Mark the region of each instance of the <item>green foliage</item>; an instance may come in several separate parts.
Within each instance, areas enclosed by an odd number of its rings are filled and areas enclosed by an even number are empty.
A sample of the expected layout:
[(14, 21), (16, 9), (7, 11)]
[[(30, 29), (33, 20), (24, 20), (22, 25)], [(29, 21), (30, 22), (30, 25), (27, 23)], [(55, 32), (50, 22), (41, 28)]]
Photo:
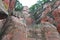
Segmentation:
[(35, 8), (35, 5), (32, 5), (32, 7), (30, 7), (30, 11), (33, 12), (34, 12)]
[(36, 3), (30, 7), (31, 12), (32, 11), (35, 10), (33, 11), (37, 10), (37, 7), (38, 9), (41, 5), (42, 7), (42, 4), (52, 1), (53, 0), (38, 0), (37, 3)]
[(36, 3), (30, 7), (30, 11), (34, 13), (41, 5), (42, 7), (42, 4), (46, 1), (44, 0), (38, 0), (37, 3)]
[(15, 9), (17, 11), (21, 11), (23, 8), (22, 4), (17, 0), (16, 2)]

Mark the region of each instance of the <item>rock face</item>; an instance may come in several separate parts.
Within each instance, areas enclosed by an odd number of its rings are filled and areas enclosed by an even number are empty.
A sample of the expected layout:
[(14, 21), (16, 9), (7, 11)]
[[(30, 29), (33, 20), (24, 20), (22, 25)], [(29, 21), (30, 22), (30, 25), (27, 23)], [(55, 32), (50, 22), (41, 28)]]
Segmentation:
[[(6, 26), (8, 26), (7, 30), (5, 30), (5, 34), (2, 36), (2, 40), (25, 40), (26, 39), (25, 35), (26, 37), (26, 33), (25, 29), (26, 31), (25, 26), (27, 25), (23, 25), (21, 24), (19, 19), (15, 17), (12, 16), (11, 19), (13, 20), (9, 20), (9, 24), (8, 22)], [(15, 21), (15, 19), (16, 19), (16, 20)]]
[[(59, 37), (59, 33), (57, 31), (56, 27), (48, 22), (42, 23), (38, 25), (35, 25), (31, 27), (27, 27), (27, 26), (22, 24), (18, 21), (21, 21), (17, 18), (12, 16), (11, 18), (13, 19), (11, 20), (6, 24), (9, 24), (5, 26), (10, 26), (6, 29), (8, 30), (5, 30), (5, 34), (2, 36), (2, 40), (60, 40)], [(15, 20), (16, 18), (16, 22)]]
[[(31, 31), (31, 28), (28, 32), (28, 39), (31, 40), (60, 40), (59, 38), (59, 34), (55, 26), (47, 22), (46, 23), (40, 24), (34, 28), (33, 27)], [(36, 29), (36, 27), (37, 27), (37, 28)]]
[(31, 25), (33, 23), (33, 19), (31, 17), (27, 17), (29, 18), (26, 18), (26, 23), (27, 25)]
[(2, 28), (3, 24), (3, 20), (0, 20), (0, 30)]
[(60, 8), (57, 9), (52, 12), (54, 13), (52, 13), (55, 19), (55, 21), (57, 24), (57, 29), (60, 34)]

